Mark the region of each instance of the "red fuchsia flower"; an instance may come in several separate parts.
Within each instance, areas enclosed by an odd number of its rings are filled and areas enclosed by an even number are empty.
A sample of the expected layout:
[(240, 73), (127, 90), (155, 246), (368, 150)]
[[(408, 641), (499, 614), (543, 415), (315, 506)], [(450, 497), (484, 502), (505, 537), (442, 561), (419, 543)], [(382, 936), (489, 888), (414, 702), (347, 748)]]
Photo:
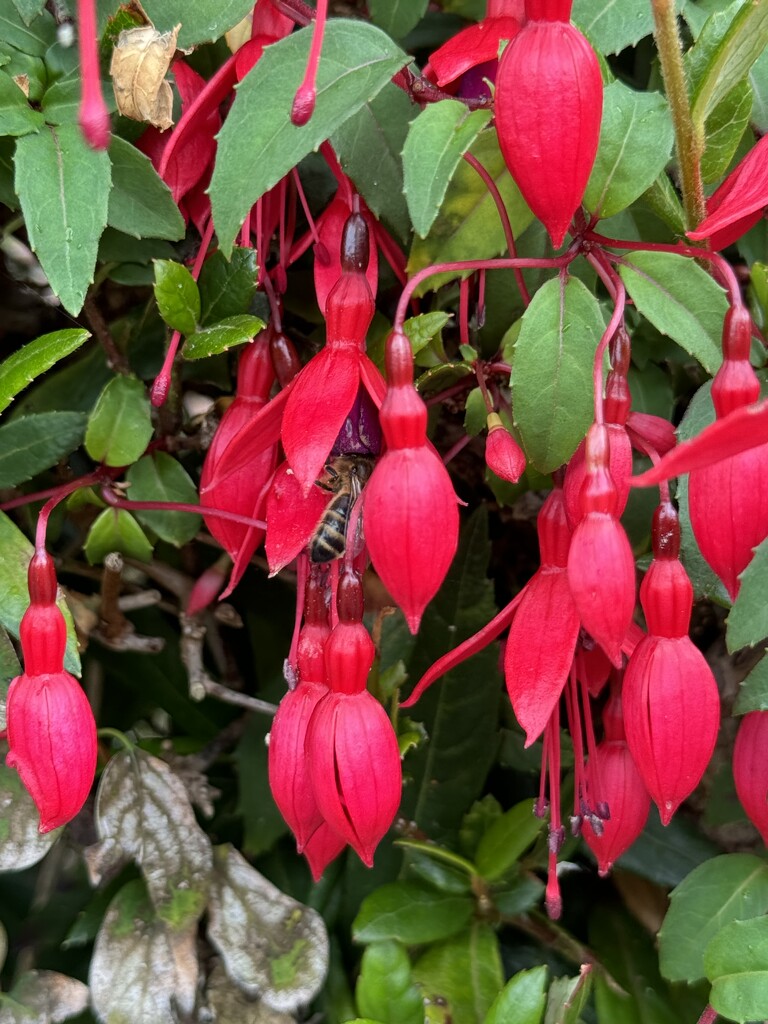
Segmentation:
[(735, 742), (733, 761), (733, 773), (737, 794), (746, 814), (761, 834), (764, 843), (768, 844), (768, 711), (754, 711), (743, 716)]
[(569, 675), (580, 628), (580, 618), (571, 594), (566, 567), (571, 536), (567, 522), (562, 487), (556, 486), (543, 505), (537, 520), (541, 562), (540, 568), (527, 584), (510, 629), (505, 652), (505, 675), (507, 688), (516, 717), (526, 733), (526, 747), (531, 745), (541, 734), (558, 703)]
[[(318, 219), (316, 226), (319, 242), (315, 245), (314, 276), (315, 287), (318, 305), (321, 311), (325, 312), (328, 295), (342, 275), (341, 254), (344, 228), (353, 211), (352, 207), (353, 199), (349, 180), (343, 177), (347, 184), (347, 189), (339, 188), (337, 194)], [(371, 292), (375, 296), (378, 280), (378, 253), (374, 236), (374, 220), (364, 204), (360, 202), (360, 212), (366, 221), (369, 238), (369, 252), (365, 273)]]
[(458, 540), (458, 519), (457, 500), (447, 470), (426, 437), (427, 409), (413, 385), (413, 359), (409, 342), (403, 332), (395, 331), (388, 339), (386, 357), (388, 381), (386, 397), (381, 407), (380, 418), (387, 449), (377, 464), (365, 490), (363, 510), (364, 532), (371, 560), (383, 583), (402, 610), (412, 633), (416, 633), (424, 610), (441, 585), (456, 551)]
[[(217, 479), (218, 468), (230, 445), (235, 442), (241, 430), (267, 401), (274, 378), (267, 331), (244, 348), (240, 357), (236, 396), (222, 418), (204, 462), (200, 482), (200, 500), (203, 507), (221, 508), (257, 519), (262, 518), (268, 488), (272, 479), (277, 461), (277, 446), (273, 445), (254, 457), (249, 465), (221, 480)], [(264, 539), (264, 530), (203, 514), (208, 529), (232, 558), (234, 565), (229, 585), (223, 596), (231, 592), (239, 581), (256, 549)]]
[(572, 218), (581, 202), (597, 151), (600, 131), (603, 92), (601, 72), (596, 55), (585, 38), (569, 21), (572, 0), (526, 0), (527, 22), (505, 49), (499, 64), (495, 101), (496, 127), (503, 156), (511, 174), (532, 211), (544, 224), (556, 248), (561, 245)]
[(64, 617), (56, 605), (57, 582), (52, 561), (44, 550), (38, 550), (31, 561), (28, 573), (30, 604), (21, 621), (20, 638), (24, 662), (24, 673), (11, 682), (7, 699), (8, 767), (15, 767), (40, 812), (39, 832), (45, 833), (66, 823), (78, 813), (90, 791), (94, 776), (97, 752), (96, 727), (89, 703), (77, 680), (62, 667), (67, 637)]
[(576, 651), (574, 665), (577, 679), (586, 686), (590, 696), (597, 697), (601, 692), (610, 675), (611, 669), (611, 663), (604, 651), (589, 635), (582, 631)]
[(655, 511), (653, 529), (653, 561), (641, 585), (640, 596), (648, 627), (648, 635), (641, 640), (631, 657), (625, 674), (622, 701), (627, 740), (635, 762), (653, 801), (657, 804), (663, 824), (668, 824), (679, 805), (697, 786), (713, 752), (719, 727), (720, 709), (717, 685), (705, 659), (689, 638), (688, 633), (693, 597), (692, 585), (679, 559), (680, 532), (677, 512), (667, 500)]
[(309, 838), (304, 846), (303, 853), (309, 864), (311, 873), (314, 881), (318, 882), (329, 864), (338, 857), (348, 844), (327, 823), (322, 822)]
[(429, 62), (423, 72), (424, 76), (442, 88), (450, 87), (456, 82), (460, 96), (489, 95), (488, 87), (481, 79), (495, 80), (501, 42), (511, 40), (519, 31), (524, 19), (524, 5), (522, 0), (489, 0), (486, 15), (480, 22), (459, 32), (431, 54)]
[(616, 515), (618, 497), (609, 470), (609, 448), (608, 431), (605, 425), (594, 424), (587, 435), (586, 446), (587, 477), (581, 491), (581, 519), (573, 533), (567, 561), (568, 577), (572, 594), (582, 622), (588, 633), (601, 645), (613, 664), (620, 668), (622, 645), (630, 625), (635, 603), (635, 571), (634, 560), (627, 536)]
[(495, 413), (490, 413), (487, 418), (487, 426), (488, 434), (486, 442), (485, 457), (487, 466), (501, 479), (515, 484), (525, 470), (526, 462), (524, 453), (510, 433), (503, 425), (500, 417)]
[(78, 45), (81, 69), (81, 85), (82, 89), (78, 120), (84, 138), (93, 149), (105, 149), (109, 146), (111, 126), (109, 114), (102, 93), (98, 49), (96, 9), (95, 0), (78, 0), (77, 10), (78, 18)]
[(712, 249), (721, 250), (736, 241), (760, 220), (768, 203), (768, 136), (763, 136), (707, 200), (707, 215), (694, 231), (687, 232), (688, 237), (694, 240), (708, 240)]
[(583, 834), (585, 840), (597, 859), (599, 875), (606, 876), (616, 860), (626, 852), (642, 832), (648, 817), (651, 800), (627, 745), (621, 709), (621, 695), (617, 689), (611, 696), (603, 712), (604, 737), (591, 756), (586, 768), (586, 779), (590, 805), (594, 807), (604, 807), (608, 812), (597, 827), (597, 820), (591, 815), (586, 816)]
[(402, 779), (401, 764), (397, 739), (384, 708), (366, 689), (366, 681), (375, 656), (374, 646), (361, 620), (363, 608), (362, 586), (356, 573), (348, 567), (340, 581), (338, 591), (339, 621), (325, 645), (325, 663), (330, 692), (317, 704), (307, 730), (306, 749), (317, 806), (326, 822), (342, 839), (353, 847), (367, 866), (372, 866), (376, 847), (391, 826), (400, 803)]

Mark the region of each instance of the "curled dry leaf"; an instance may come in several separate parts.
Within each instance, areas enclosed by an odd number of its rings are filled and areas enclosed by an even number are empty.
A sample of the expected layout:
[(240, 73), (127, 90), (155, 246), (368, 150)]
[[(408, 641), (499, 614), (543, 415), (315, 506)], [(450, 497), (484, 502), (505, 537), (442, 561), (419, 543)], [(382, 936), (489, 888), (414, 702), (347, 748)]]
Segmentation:
[(216, 1024), (295, 1024), (294, 1017), (271, 1008), (258, 998), (249, 997), (232, 983), (221, 965), (217, 964), (210, 975), (206, 987), (206, 1009)]
[(183, 783), (163, 761), (138, 750), (131, 753), (119, 753), (110, 761), (102, 777), (97, 795), (96, 822), (101, 842), (86, 850), (86, 861), (93, 884), (98, 884), (104, 877), (113, 875), (126, 861), (132, 859), (140, 866), (151, 899), (161, 919), (177, 930), (182, 930), (199, 919), (205, 906), (212, 867), (212, 851), (209, 839), (198, 825)]
[(11, 990), (10, 997), (15, 1005), (11, 1007), (0, 1007), (0, 1023), (5, 1024), (58, 1024), (82, 1013), (88, 1007), (89, 991), (86, 985), (75, 979), (54, 971), (30, 970), (22, 975)]
[(327, 972), (329, 948), (325, 926), (319, 914), (288, 897), (252, 868), (232, 846), (216, 847), (214, 872), (209, 905), (208, 938), (221, 955), (228, 976), (249, 996), (259, 996), (267, 1006), (282, 1012), (290, 1012), (309, 1002), (320, 990)]
[(43, 858), (60, 834), (60, 829), (41, 835), (38, 830), (39, 814), (32, 799), (24, 787), (17, 772), (6, 767), (4, 763), (8, 744), (4, 742), (0, 744), (0, 810), (0, 871), (24, 870)]
[(134, 120), (146, 122), (164, 131), (173, 125), (172, 115), (173, 93), (165, 77), (176, 49), (176, 40), (181, 26), (177, 25), (173, 30), (162, 34), (152, 26), (144, 26), (121, 31), (114, 49), (110, 69), (116, 101), (119, 113)]

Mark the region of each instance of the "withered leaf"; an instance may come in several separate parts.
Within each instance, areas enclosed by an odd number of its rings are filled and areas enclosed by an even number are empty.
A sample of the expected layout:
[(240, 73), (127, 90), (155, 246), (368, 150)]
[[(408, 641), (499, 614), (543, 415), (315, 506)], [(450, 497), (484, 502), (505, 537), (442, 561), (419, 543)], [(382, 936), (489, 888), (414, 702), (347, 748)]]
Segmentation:
[(119, 113), (134, 120), (146, 122), (164, 131), (173, 125), (172, 115), (173, 93), (165, 77), (176, 49), (176, 40), (181, 26), (177, 25), (173, 30), (161, 34), (152, 26), (143, 26), (125, 30), (120, 33), (114, 49), (110, 68), (115, 96)]
[(59, 1024), (82, 1013), (87, 1008), (89, 996), (88, 987), (80, 981), (57, 972), (44, 970), (31, 970), (24, 973), (11, 989), (8, 1007), (0, 1005), (0, 1024)]
[(22, 870), (38, 862), (48, 851), (61, 833), (61, 828), (41, 836), (38, 830), (39, 814), (32, 799), (24, 787), (17, 772), (5, 766), (4, 762), (8, 747), (6, 743), (0, 743), (0, 871)]
[(272, 1009), (257, 997), (249, 997), (230, 980), (220, 964), (216, 964), (207, 981), (205, 997), (207, 1011), (216, 1024), (295, 1024), (295, 1017)]

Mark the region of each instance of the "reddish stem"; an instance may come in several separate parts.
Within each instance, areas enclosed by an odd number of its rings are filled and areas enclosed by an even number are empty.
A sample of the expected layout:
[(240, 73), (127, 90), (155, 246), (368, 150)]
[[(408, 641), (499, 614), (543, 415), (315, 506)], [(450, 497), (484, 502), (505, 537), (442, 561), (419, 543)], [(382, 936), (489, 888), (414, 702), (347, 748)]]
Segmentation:
[(162, 511), (181, 512), (215, 517), (257, 529), (266, 530), (266, 522), (222, 509), (188, 503), (153, 501), (135, 501), (121, 498), (108, 488), (103, 488), (101, 494), (105, 502), (112, 507), (129, 511)]
[[(38, 516), (35, 539), (35, 546), (38, 552), (45, 551), (48, 520), (53, 509), (64, 499), (74, 492), (82, 487), (87, 487), (99, 482), (103, 475), (101, 471), (96, 471), (92, 473), (69, 482), (53, 490)], [(34, 496), (26, 495), (26, 501), (34, 500)]]
[(697, 1024), (714, 1024), (718, 1017), (718, 1013), (710, 1006), (708, 1005), (701, 1015)]
[(595, 423), (600, 424), (604, 423), (603, 404), (603, 388), (602, 369), (603, 357), (610, 341), (613, 337), (623, 319), (626, 297), (626, 292), (622, 281), (617, 276), (617, 292), (614, 311), (607, 327), (596, 350), (593, 368), (594, 412)]

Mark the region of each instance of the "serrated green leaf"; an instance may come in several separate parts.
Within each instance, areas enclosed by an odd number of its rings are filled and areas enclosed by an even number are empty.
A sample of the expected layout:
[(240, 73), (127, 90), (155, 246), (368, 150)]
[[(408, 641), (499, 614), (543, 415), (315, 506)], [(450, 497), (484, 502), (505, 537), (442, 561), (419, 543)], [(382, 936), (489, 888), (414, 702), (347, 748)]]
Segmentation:
[(4, 71), (0, 71), (0, 134), (11, 136), (22, 136), (39, 130), (44, 122), (43, 115), (31, 107), (25, 95), (16, 83)]
[(407, 61), (406, 55), (379, 29), (363, 22), (332, 18), (327, 25), (317, 79), (317, 104), (309, 123), (299, 128), (290, 123), (291, 106), (307, 60), (313, 29), (309, 26), (269, 46), (260, 60), (239, 85), (234, 102), (218, 138), (217, 158), (210, 189), (214, 220), (221, 249), (227, 257), (244, 218), (253, 203), (372, 98)]
[(709, 1003), (717, 1013), (740, 1024), (768, 1017), (768, 918), (761, 916), (751, 920), (735, 921), (727, 925), (712, 938), (704, 952), (704, 964), (707, 977), (713, 985)]
[(198, 282), (201, 300), (200, 325), (204, 327), (230, 317), (248, 313), (256, 288), (256, 279), (258, 268), (257, 257), (254, 249), (235, 247), (228, 262), (218, 249), (210, 254), (205, 261)]
[(185, 0), (147, 0), (143, 7), (157, 30), (161, 32), (169, 31), (179, 24), (181, 25), (177, 42), (178, 49), (186, 49), (194, 47), (202, 43), (215, 41), (244, 18), (253, 9), (253, 3), (248, 4), (248, 0), (219, 0), (215, 3), (197, 3), (191, 4)]
[(684, 235), (686, 228), (685, 214), (679, 197), (666, 172), (660, 174), (651, 186), (642, 196), (642, 200), (648, 207), (661, 221), (667, 225), (674, 234)]
[(403, 151), (404, 189), (414, 228), (421, 239), (426, 238), (444, 199), (448, 186), (461, 159), (491, 118), (491, 112), (483, 110), (469, 112), (465, 104), (451, 99), (429, 105), (411, 122)]
[[(193, 481), (179, 462), (167, 453), (157, 452), (142, 458), (128, 469), (126, 477), (131, 486), (129, 494), (130, 500), (177, 502), (188, 504), (198, 504), (197, 490)], [(178, 547), (183, 546), (195, 536), (201, 527), (201, 516), (189, 513), (168, 511), (147, 512), (136, 512), (136, 518), (162, 539)]]
[(652, 10), (644, 0), (622, 0), (622, 4), (607, 4), (602, 0), (575, 0), (572, 12), (572, 19), (588, 37), (602, 54), (617, 54), (628, 47), (632, 47), (641, 39), (653, 32), (653, 17)]
[(415, 964), (413, 970), (413, 978), (421, 987), (424, 999), (445, 1007), (446, 1019), (461, 1024), (481, 1024), (503, 984), (503, 978), (497, 936), (487, 924), (476, 923), (464, 933), (446, 942), (431, 947)]
[(122, 466), (132, 464), (143, 454), (152, 435), (152, 426), (149, 400), (142, 382), (134, 377), (119, 376), (112, 379), (103, 390), (89, 419), (85, 437), (85, 445), (90, 457), (109, 466)]
[(71, 314), (76, 315), (81, 310), (87, 289), (93, 278), (100, 236), (106, 224), (111, 175), (109, 159), (106, 152), (93, 150), (86, 144), (78, 125), (66, 124), (57, 128), (45, 127), (38, 133), (24, 136), (17, 141), (15, 163), (15, 186), (24, 216), (31, 246), (36, 253), (54, 291)]
[[(493, 258), (506, 250), (506, 240), (494, 201), (481, 178), (468, 163), (461, 161), (450, 182), (438, 215), (426, 239), (414, 238), (407, 269), (410, 275), (434, 262)], [(532, 215), (519, 192), (505, 164), (494, 132), (486, 132), (477, 138), (469, 150), (485, 168), (493, 179), (503, 199), (515, 237), (519, 236), (531, 222)], [(456, 275), (440, 274), (430, 278), (416, 289), (414, 295), (419, 296), (436, 289)]]
[(1, 44), (8, 44), (22, 53), (35, 57), (42, 57), (56, 40), (56, 23), (50, 12), (44, 11), (27, 23), (17, 8), (5, 2), (0, 8), (0, 48), (4, 48)]
[(661, 333), (673, 338), (682, 348), (699, 361), (709, 374), (714, 375), (722, 360), (720, 345), (723, 320), (728, 307), (724, 291), (710, 276), (690, 259), (670, 253), (644, 252), (630, 252), (619, 267), (619, 272), (630, 296), (638, 309)]
[(513, 866), (523, 853), (535, 840), (541, 831), (544, 823), (533, 814), (534, 803), (531, 799), (517, 804), (495, 821), (481, 839), (474, 858), (478, 872), (484, 879), (493, 880), (501, 877)]
[(15, 6), (25, 25), (29, 26), (42, 11), (45, 5), (45, 0), (13, 0)]
[(733, 709), (733, 715), (739, 715), (746, 714), (753, 711), (768, 711), (768, 660), (764, 655), (756, 666), (751, 670), (742, 682)]
[(406, 945), (420, 945), (444, 939), (464, 929), (471, 919), (475, 901), (469, 896), (442, 893), (415, 882), (395, 882), (378, 888), (365, 899), (352, 926), (353, 938), (362, 943), (396, 940)]
[(551, 472), (569, 460), (592, 421), (593, 404), (591, 384), (595, 351), (606, 326), (596, 298), (577, 278), (570, 277), (563, 289), (558, 278), (550, 280), (536, 293), (524, 315), (516, 346), (511, 378), (514, 400), (515, 418), (528, 459), (541, 472)]
[[(331, 140), (344, 171), (352, 180), (371, 211), (392, 228), (403, 242), (408, 240), (411, 230), (407, 204), (403, 190), (403, 172), (402, 153), (410, 122), (416, 115), (417, 109), (404, 92), (392, 83), (388, 83), (373, 99), (366, 103), (335, 132)], [(376, 160), (370, 159), (375, 151)]]
[(13, 400), (15, 396), (59, 361), (76, 350), (91, 336), (88, 331), (80, 329), (67, 329), (40, 336), (6, 359), (0, 366), (0, 411), (4, 410)]
[(748, 81), (743, 81), (735, 86), (714, 109), (707, 119), (705, 132), (706, 140), (706, 147), (701, 163), (701, 172), (704, 183), (716, 182), (727, 170), (750, 119), (753, 102), (752, 91)]
[(740, 577), (741, 585), (737, 598), (728, 616), (726, 626), (726, 640), (728, 652), (732, 653), (744, 647), (753, 647), (768, 635), (768, 607), (765, 600), (765, 582), (768, 569), (768, 539), (756, 548), (753, 558)]
[(101, 512), (92, 524), (84, 545), (84, 552), (90, 564), (100, 564), (106, 555), (113, 551), (141, 561), (151, 561), (153, 549), (152, 545), (133, 516), (124, 509), (107, 508)]
[(227, 318), (214, 325), (199, 330), (187, 336), (182, 352), (185, 359), (192, 360), (204, 358), (224, 352), (231, 348), (251, 341), (265, 326), (265, 322), (258, 317), (243, 314)]
[(355, 992), (357, 1006), (360, 1013), (375, 1018), (385, 1024), (423, 1024), (423, 1005), (421, 995), (412, 981), (410, 961), (407, 954), (401, 945), (392, 940), (370, 944), (364, 952)]
[(175, 203), (169, 188), (157, 173), (150, 160), (135, 147), (118, 136), (113, 135), (109, 146), (109, 156), (112, 167), (112, 188), (109, 195), (107, 222), (109, 226), (137, 238), (150, 237), (171, 240), (183, 238), (185, 230), (184, 220)]
[(659, 935), (659, 960), (662, 973), (668, 980), (693, 982), (705, 976), (704, 951), (710, 939), (731, 921), (749, 919), (768, 912), (768, 863), (750, 854), (726, 854), (707, 861), (695, 869), (671, 894), (671, 904)]
[(194, 334), (200, 318), (201, 308), (201, 300), (198, 285), (187, 268), (174, 260), (153, 260), (155, 276), (154, 291), (160, 314), (164, 321), (173, 329), (185, 335)]
[(394, 38), (398, 39), (408, 34), (419, 22), (425, 14), (428, 4), (428, 0), (369, 0), (369, 11), (373, 22)]
[(657, 93), (642, 93), (631, 89), (616, 80), (605, 88), (599, 148), (585, 194), (584, 200), (589, 210), (603, 218), (611, 217), (626, 208), (648, 189), (663, 171), (671, 153), (674, 136), (667, 100)]
[(0, 487), (14, 487), (56, 464), (59, 460), (73, 451), (82, 442), (87, 416), (77, 412), (49, 412), (16, 419), (0, 427)]
[(547, 969), (544, 965), (533, 969), (518, 972), (507, 983), (494, 1001), (482, 1024), (508, 1024), (513, 1021), (517, 1024), (540, 1024), (544, 1011), (546, 1000), (546, 991)]

